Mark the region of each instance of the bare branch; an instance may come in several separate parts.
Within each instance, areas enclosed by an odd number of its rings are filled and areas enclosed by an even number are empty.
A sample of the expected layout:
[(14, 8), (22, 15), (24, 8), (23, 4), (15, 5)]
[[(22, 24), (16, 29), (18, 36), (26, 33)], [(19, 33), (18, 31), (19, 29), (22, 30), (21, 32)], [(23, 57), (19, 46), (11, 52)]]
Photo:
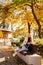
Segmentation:
[(41, 6), (40, 7), (37, 3), (35, 6), (35, 7), (40, 10), (43, 10), (43, 5)]
[(28, 3), (23, 6), (30, 6), (31, 8), (31, 4)]

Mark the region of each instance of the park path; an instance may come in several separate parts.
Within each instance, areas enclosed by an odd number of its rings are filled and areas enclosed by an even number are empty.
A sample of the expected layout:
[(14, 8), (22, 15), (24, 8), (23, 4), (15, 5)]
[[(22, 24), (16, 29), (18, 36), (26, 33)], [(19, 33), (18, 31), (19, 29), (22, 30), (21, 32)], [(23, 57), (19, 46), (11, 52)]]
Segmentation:
[(12, 56), (13, 52), (10, 51), (0, 50), (0, 58), (6, 57), (5, 58), (7, 59), (5, 61), (1, 62), (0, 61), (0, 65), (28, 65), (16, 55), (15, 57)]
[(13, 57), (9, 59), (6, 61), (0, 63), (0, 65), (28, 65), (17, 56), (15, 57)]
[[(1, 58), (5, 57), (5, 61), (1, 62), (0, 61), (0, 65), (28, 65), (16, 55), (17, 56), (13, 57), (13, 53), (15, 52), (11, 51), (7, 50), (7, 51), (4, 49), (0, 49), (0, 58)], [(43, 61), (42, 59), (42, 64), (40, 65), (43, 65)]]

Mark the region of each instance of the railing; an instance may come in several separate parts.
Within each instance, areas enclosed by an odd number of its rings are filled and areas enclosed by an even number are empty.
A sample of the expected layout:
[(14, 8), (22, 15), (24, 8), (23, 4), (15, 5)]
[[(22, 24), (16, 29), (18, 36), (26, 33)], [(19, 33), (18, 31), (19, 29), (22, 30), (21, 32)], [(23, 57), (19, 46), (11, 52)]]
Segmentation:
[(12, 31), (11, 28), (10, 26), (10, 29), (8, 25), (8, 27), (6, 26), (2, 26), (1, 25), (0, 30), (11, 31)]

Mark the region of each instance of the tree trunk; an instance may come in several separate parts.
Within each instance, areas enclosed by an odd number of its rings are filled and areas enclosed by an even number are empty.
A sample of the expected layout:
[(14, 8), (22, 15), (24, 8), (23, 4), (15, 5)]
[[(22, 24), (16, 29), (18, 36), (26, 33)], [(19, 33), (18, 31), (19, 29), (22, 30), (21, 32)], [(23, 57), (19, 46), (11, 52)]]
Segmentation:
[(32, 8), (32, 13), (36, 22), (37, 22), (38, 26), (38, 33), (40, 39), (41, 37), (41, 26), (39, 20), (38, 20), (36, 15), (34, 11), (33, 5), (32, 3), (31, 10)]
[(30, 24), (28, 22), (28, 33), (30, 33)]
[(41, 36), (41, 26), (38, 26), (38, 32), (39, 38), (43, 38)]

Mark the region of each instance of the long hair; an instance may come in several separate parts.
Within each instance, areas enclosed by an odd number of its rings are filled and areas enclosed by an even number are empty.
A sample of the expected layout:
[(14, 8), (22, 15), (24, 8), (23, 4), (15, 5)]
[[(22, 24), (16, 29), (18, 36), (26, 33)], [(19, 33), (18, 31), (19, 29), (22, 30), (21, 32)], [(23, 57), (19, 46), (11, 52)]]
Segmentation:
[(31, 37), (28, 37), (28, 42), (31, 42)]
[(30, 34), (28, 36), (28, 42), (31, 42), (32, 40), (32, 38)]

